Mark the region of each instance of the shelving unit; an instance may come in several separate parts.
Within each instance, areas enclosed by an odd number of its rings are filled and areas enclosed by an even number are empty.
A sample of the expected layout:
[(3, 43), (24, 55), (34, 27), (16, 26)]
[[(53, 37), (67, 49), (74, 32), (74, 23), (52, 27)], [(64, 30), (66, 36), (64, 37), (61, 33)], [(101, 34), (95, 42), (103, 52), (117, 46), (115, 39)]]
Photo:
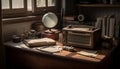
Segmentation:
[[(66, 12), (70, 12), (74, 10), (75, 12), (71, 14), (69, 14), (69, 16), (74, 15), (79, 16), (77, 15), (81, 14), (85, 16), (85, 20), (82, 22), (80, 23), (76, 18), (76, 22), (75, 20), (71, 20), (67, 19), (69, 20), (64, 20), (64, 27), (68, 25), (81, 25), (82, 24), (87, 25), (94, 26), (98, 17), (110, 16), (110, 15), (114, 14), (116, 17), (117, 18), (116, 23), (118, 24), (120, 21), (120, 12), (119, 14), (120, 10), (120, 1), (118, 1), (112, 4), (108, 3), (110, 4), (107, 3), (106, 5), (104, 2), (93, 2), (92, 0), (88, 3), (85, 3), (79, 2), (81, 0), (74, 2), (73, 0), (74, 4), (75, 5), (72, 5), (74, 9), (70, 9), (72, 8), (69, 6), (66, 7), (69, 8), (70, 8), (69, 11)], [(115, 37), (118, 37), (120, 33), (115, 33)], [(119, 29), (115, 28), (117, 31), (118, 32), (120, 32)], [(63, 16), (66, 17), (68, 16)]]
[[(119, 32), (119, 33), (113, 33), (114, 35), (114, 37), (119, 37), (120, 32), (120, 31), (119, 28), (117, 28), (119, 29), (115, 28), (120, 26), (117, 26), (120, 20), (119, 17), (120, 19), (120, 12), (119, 14), (120, 9), (119, 11), (120, 7), (120, 2), (119, 2), (115, 4), (106, 4), (102, 3), (104, 4), (100, 3), (93, 3), (95, 4), (91, 3), (79, 3), (75, 5), (78, 7), (78, 11), (81, 15), (82, 14), (86, 16), (86, 20), (91, 21), (97, 20), (98, 17), (102, 17), (107, 16), (114, 14), (116, 18), (115, 20), (117, 21), (113, 23), (116, 23), (116, 26), (111, 26), (114, 27), (114, 31), (115, 30), (114, 32)], [(95, 25), (95, 21), (94, 23), (91, 25)], [(109, 29), (111, 29), (110, 27)], [(109, 27), (109, 24), (108, 25)]]

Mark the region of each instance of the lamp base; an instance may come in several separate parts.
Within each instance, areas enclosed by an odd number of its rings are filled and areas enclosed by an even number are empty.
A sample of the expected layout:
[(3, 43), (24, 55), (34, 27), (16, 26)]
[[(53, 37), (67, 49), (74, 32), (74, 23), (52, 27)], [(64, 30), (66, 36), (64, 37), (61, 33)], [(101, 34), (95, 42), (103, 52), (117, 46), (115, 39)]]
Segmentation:
[(45, 37), (50, 38), (56, 40), (60, 39), (59, 38), (59, 31), (55, 29), (50, 29), (52, 30), (44, 30), (46, 31), (42, 33), (42, 36)]

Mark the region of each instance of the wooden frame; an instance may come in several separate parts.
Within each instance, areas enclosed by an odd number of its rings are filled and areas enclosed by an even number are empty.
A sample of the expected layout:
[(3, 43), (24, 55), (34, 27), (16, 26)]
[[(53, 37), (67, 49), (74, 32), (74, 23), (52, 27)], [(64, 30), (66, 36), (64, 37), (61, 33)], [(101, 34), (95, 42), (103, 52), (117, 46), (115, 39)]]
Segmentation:
[[(46, 6), (44, 7), (37, 7), (36, 2), (36, 0), (32, 0), (33, 6), (33, 11), (31, 11), (35, 13), (33, 14), (43, 14), (49, 11), (56, 12), (56, 5), (57, 7), (56, 3), (55, 6), (48, 6), (48, 0), (46, 0)], [(58, 0), (56, 0), (56, 1), (57, 1)]]
[[(11, 17), (22, 16), (26, 14), (27, 10), (27, 0), (24, 0), (24, 8), (18, 8), (16, 9), (12, 8), (12, 0), (8, 0), (11, 2), (9, 2), (10, 8), (8, 9), (2, 9), (3, 14), (2, 12), (3, 17)], [(21, 16), (21, 14), (22, 14), (22, 15)]]
[[(3, 14), (2, 12), (3, 18), (15, 17), (24, 16), (32, 15), (36, 15), (41, 14), (39, 15), (43, 14), (42, 15), (49, 11), (50, 12), (60, 12), (56, 10), (61, 10), (56, 8), (60, 8), (60, 3), (61, 5), (60, 1), (61, 2), (60, 0), (56, 0), (56, 2), (55, 6), (48, 6), (48, 2), (47, 4), (48, 0), (46, 0), (46, 7), (37, 7), (36, 2), (36, 0), (30, 0), (32, 1), (32, 5), (31, 8), (32, 6), (32, 11), (28, 11), (27, 8), (27, 0), (24, 0), (24, 8), (22, 8), (12, 9), (12, 0), (10, 0), (10, 9), (2, 9)], [(58, 2), (59, 2), (59, 3), (58, 4)]]

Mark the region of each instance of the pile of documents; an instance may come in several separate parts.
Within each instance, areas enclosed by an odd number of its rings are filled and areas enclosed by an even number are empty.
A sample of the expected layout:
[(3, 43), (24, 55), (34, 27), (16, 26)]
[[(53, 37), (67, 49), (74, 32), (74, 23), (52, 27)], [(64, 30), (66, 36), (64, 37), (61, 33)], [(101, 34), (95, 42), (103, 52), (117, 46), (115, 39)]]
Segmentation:
[(39, 39), (28, 39), (24, 40), (24, 42), (27, 46), (31, 47), (42, 46), (47, 46), (56, 45), (56, 41), (50, 38), (41, 38)]

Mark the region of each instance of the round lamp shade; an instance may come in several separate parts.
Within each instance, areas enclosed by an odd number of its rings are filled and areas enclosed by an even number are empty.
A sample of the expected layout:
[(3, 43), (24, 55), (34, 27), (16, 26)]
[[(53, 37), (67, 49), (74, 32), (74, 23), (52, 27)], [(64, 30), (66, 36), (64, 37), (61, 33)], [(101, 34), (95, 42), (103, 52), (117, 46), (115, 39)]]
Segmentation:
[(56, 14), (52, 13), (53, 12), (49, 12), (47, 13), (42, 17), (42, 21), (45, 27), (50, 28), (52, 28), (56, 26), (58, 22), (58, 18), (57, 18)]

